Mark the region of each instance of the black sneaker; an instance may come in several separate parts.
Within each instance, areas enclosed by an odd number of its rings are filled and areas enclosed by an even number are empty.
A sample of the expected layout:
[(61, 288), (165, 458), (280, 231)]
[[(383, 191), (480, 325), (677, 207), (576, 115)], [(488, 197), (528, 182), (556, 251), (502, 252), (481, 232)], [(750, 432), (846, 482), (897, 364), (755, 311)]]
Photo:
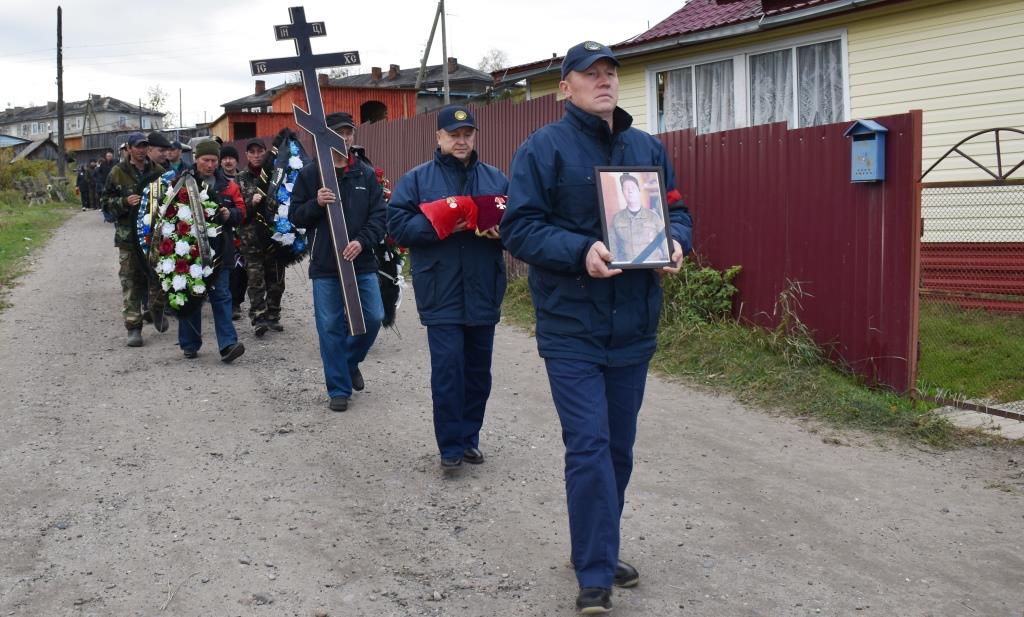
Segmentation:
[(461, 467), (462, 461), (462, 457), (441, 457), (441, 468), (445, 470), (452, 470)]
[(611, 590), (606, 588), (581, 588), (578, 594), (576, 602), (576, 606), (582, 615), (602, 614), (609, 613), (612, 609), (611, 596)]
[(183, 354), (184, 358), (189, 359), (195, 359), (199, 353), (195, 350), (183, 350)]
[(347, 410), (349, 400), (345, 397), (337, 396), (339, 397), (331, 397), (329, 404), (329, 409), (336, 412), (343, 412)]
[(273, 319), (275, 320), (268, 320), (268, 327), (272, 330), (276, 332), (280, 332), (284, 331), (284, 326), (280, 324), (279, 320)]
[(468, 448), (464, 450), (463, 459), (466, 463), (475, 465), (482, 464), (485, 458), (482, 452), (477, 448)]
[[(614, 576), (613, 583), (615, 587), (626, 588), (630, 588), (638, 585), (640, 578), (640, 574), (636, 568), (626, 562), (619, 560), (616, 565), (614, 572)], [(574, 566), (574, 559), (570, 555), (570, 565)]]
[(239, 320), (241, 317), (241, 311), (240, 306), (237, 306), (237, 305), (232, 307), (232, 320), (235, 321)]
[(262, 337), (268, 331), (269, 327), (267, 323), (263, 320), (258, 320), (253, 324), (254, 334), (258, 337)]
[(241, 342), (237, 342), (221, 350), (221, 360), (225, 363), (230, 363), (239, 357), (244, 354), (245, 350), (244, 346)]
[(349, 373), (351, 377), (352, 388), (357, 391), (361, 391), (365, 388), (365, 383), (363, 377), (359, 368), (358, 367)]
[(638, 570), (631, 565), (623, 561), (619, 560), (616, 565), (614, 575), (614, 586), (622, 588), (630, 588), (635, 586), (639, 583), (640, 577)]

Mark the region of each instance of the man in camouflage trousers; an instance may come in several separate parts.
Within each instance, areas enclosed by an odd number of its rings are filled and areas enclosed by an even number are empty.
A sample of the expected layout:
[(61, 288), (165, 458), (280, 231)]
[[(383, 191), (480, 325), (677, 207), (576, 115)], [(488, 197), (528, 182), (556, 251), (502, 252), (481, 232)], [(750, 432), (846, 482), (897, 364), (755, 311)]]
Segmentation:
[(235, 178), (241, 189), (249, 216), (238, 231), (248, 277), (249, 315), (256, 336), (261, 337), (270, 329), (282, 332), (284, 328), (280, 323), (281, 300), (285, 289), (285, 270), (277, 260), (273, 247), (263, 246), (260, 240), (258, 226), (273, 220), (274, 212), (267, 207), (276, 208), (276, 202), (272, 196), (265, 195), (266, 181), (260, 178), (266, 147), (261, 139), (252, 139), (246, 145), (247, 167)]
[(121, 282), (124, 324), (128, 332), (126, 344), (130, 347), (139, 347), (143, 345), (141, 333), (143, 319), (142, 312), (142, 301), (150, 288), (151, 311), (156, 329), (161, 332), (166, 331), (169, 325), (163, 313), (165, 297), (158, 286), (152, 288), (146, 269), (133, 242), (135, 224), (133, 213), (141, 201), (143, 188), (163, 173), (163, 168), (149, 160), (147, 153), (149, 144), (145, 135), (138, 132), (127, 136), (128, 157), (113, 167), (107, 179), (101, 200), (103, 210), (114, 218), (115, 226), (114, 242), (119, 252), (119, 278)]

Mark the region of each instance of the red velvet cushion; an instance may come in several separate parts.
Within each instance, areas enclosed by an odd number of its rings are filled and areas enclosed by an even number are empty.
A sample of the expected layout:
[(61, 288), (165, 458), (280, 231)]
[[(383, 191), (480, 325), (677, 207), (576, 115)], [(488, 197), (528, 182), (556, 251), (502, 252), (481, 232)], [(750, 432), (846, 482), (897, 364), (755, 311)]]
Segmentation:
[(451, 235), (455, 227), (461, 220), (465, 220), (469, 229), (475, 228), (476, 220), (476, 207), (471, 198), (467, 196), (454, 196), (420, 204), (420, 210), (430, 222), (438, 236), (442, 240)]
[(477, 209), (477, 229), (481, 231), (486, 231), (498, 225), (505, 211), (507, 200), (507, 196), (503, 195), (486, 195), (472, 197)]

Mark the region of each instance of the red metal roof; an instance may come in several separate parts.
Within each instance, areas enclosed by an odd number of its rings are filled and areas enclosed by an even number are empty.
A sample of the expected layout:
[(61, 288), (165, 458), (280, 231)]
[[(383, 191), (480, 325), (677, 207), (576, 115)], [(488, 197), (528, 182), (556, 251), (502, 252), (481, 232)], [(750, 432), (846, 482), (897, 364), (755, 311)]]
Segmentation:
[[(794, 11), (816, 5), (828, 4), (839, 0), (804, 0), (799, 2), (791, 0), (689, 0), (680, 9), (645, 32), (627, 40), (610, 46), (614, 50), (626, 49), (642, 43), (721, 27), (743, 22), (753, 21), (764, 16), (771, 16)], [(562, 58), (553, 58), (511, 67), (492, 73), (500, 79), (509, 74), (515, 74), (548, 66), (558, 66)]]
[(680, 9), (645, 32), (627, 42), (632, 44), (709, 29), (757, 18), (762, 15), (762, 0), (741, 0), (727, 3), (714, 0), (690, 0)]

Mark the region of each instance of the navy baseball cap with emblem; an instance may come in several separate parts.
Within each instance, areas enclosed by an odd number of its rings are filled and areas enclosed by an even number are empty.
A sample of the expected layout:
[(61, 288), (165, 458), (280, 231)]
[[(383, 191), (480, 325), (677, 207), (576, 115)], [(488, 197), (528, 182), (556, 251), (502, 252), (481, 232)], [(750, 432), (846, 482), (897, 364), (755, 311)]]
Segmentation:
[(134, 132), (129, 134), (126, 140), (127, 146), (134, 147), (144, 145), (149, 145), (146, 135), (141, 132)]
[(563, 60), (561, 70), (561, 79), (565, 79), (569, 72), (574, 70), (581, 71), (585, 70), (598, 60), (607, 59), (617, 66), (621, 65), (610, 48), (594, 41), (586, 41), (569, 48)]
[(450, 105), (445, 107), (438, 113), (437, 120), (437, 128), (450, 132), (454, 131), (462, 127), (470, 127), (476, 129), (475, 119), (469, 109), (460, 105)]

